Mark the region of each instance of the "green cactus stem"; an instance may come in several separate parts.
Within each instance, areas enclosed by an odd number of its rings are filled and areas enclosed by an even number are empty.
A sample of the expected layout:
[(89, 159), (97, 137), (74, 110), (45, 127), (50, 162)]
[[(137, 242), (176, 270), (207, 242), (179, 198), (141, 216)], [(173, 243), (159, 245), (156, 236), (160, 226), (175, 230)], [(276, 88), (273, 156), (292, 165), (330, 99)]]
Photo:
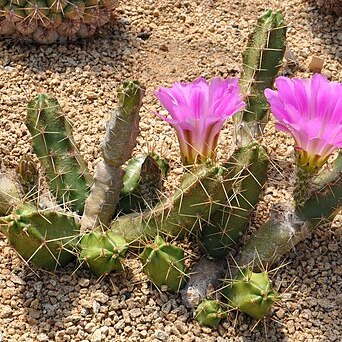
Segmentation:
[(208, 326), (212, 328), (217, 328), (222, 319), (227, 317), (227, 312), (223, 311), (221, 307), (220, 302), (216, 300), (203, 300), (198, 306), (195, 312), (195, 317), (198, 322), (203, 325)]
[(140, 242), (147, 238), (154, 237), (158, 234), (163, 234), (170, 235), (174, 237), (182, 238), (186, 235), (193, 234), (197, 235), (199, 229), (204, 222), (208, 222), (210, 215), (214, 213), (219, 208), (226, 205), (227, 199), (227, 195), (238, 178), (242, 170), (246, 166), (243, 162), (247, 151), (251, 148), (254, 148), (255, 144), (251, 144), (235, 151), (231, 157), (228, 169), (220, 166), (209, 164), (205, 164), (199, 165), (183, 176), (183, 179), (177, 191), (171, 196), (162, 200), (153, 209), (140, 213), (135, 213), (120, 217), (111, 224), (111, 230), (117, 234), (123, 236), (132, 246), (139, 247)]
[(122, 88), (118, 90), (118, 108), (114, 110), (108, 123), (102, 148), (102, 152), (104, 160), (97, 164), (95, 168), (94, 182), (89, 196), (86, 202), (84, 212), (81, 223), (81, 232), (83, 233), (92, 230), (98, 226), (109, 227), (110, 222), (115, 212), (123, 182), (124, 173), (121, 166), (130, 158), (136, 143), (136, 139), (139, 132), (139, 111), (142, 104), (142, 99), (144, 95), (144, 91), (138, 83), (132, 81), (124, 84)]
[(91, 181), (85, 164), (77, 148), (73, 138), (71, 125), (64, 115), (56, 99), (52, 98), (45, 94), (40, 94), (36, 98), (29, 102), (27, 115), (26, 124), (32, 136), (32, 146), (40, 161), (44, 169), (50, 190), (56, 196), (57, 202), (66, 205), (80, 213), (83, 212), (84, 203), (88, 193), (89, 186)]
[(160, 288), (166, 286), (168, 291), (177, 292), (185, 285), (185, 277), (184, 252), (181, 248), (165, 242), (160, 236), (157, 236), (152, 244), (147, 244), (140, 256), (140, 258), (143, 264), (143, 270), (153, 283)]
[(92, 272), (99, 277), (113, 271), (117, 271), (122, 269), (122, 265), (121, 262), (128, 247), (125, 240), (120, 236), (116, 235), (109, 231), (105, 232), (98, 230), (91, 232), (84, 235), (81, 240), (78, 247), (80, 251), (80, 260), (86, 263)]
[[(313, 230), (322, 225), (331, 223), (334, 218), (342, 208), (342, 167), (341, 156), (336, 161), (333, 170), (326, 175), (322, 176), (317, 176), (315, 188), (310, 197), (306, 200), (304, 204), (296, 208), (296, 210), (286, 208), (281, 212), (274, 213), (270, 220), (253, 235), (242, 249), (238, 257), (237, 262), (240, 266), (252, 264), (259, 259), (262, 265), (270, 265), (276, 262), (294, 247), (298, 243), (307, 237)], [(258, 262), (254, 263), (255, 267), (260, 266)]]
[[(214, 213), (211, 216), (208, 224), (203, 226), (200, 236), (201, 244), (210, 256), (217, 258), (227, 255), (235, 244), (237, 244), (247, 229), (251, 213), (257, 204), (263, 187), (267, 179), (268, 157), (265, 150), (262, 146), (255, 143), (254, 147), (248, 149), (244, 155), (243, 160), (238, 162), (243, 163), (244, 167), (228, 195), (229, 200), (226, 205), (220, 208)], [(247, 150), (244, 147), (239, 149)]]
[[(279, 209), (272, 215), (270, 220), (263, 225), (247, 242), (243, 247), (236, 259), (236, 263), (238, 266), (238, 272), (233, 280), (226, 280), (227, 286), (222, 290), (222, 294), (227, 298), (231, 306), (235, 307), (244, 312), (257, 319), (262, 318), (267, 312), (277, 297), (276, 293), (271, 289), (269, 281), (265, 272), (257, 273), (253, 273), (252, 269), (256, 271), (266, 269), (276, 262), (287, 253), (292, 250), (294, 246), (306, 238), (309, 233), (321, 225), (326, 223), (330, 223), (342, 208), (342, 164), (341, 155), (336, 159), (333, 169), (326, 174), (317, 176), (314, 180), (314, 189), (316, 190), (311, 189), (311, 195), (303, 204), (295, 209), (285, 207), (282, 212)], [(245, 277), (253, 279), (259, 284), (256, 287), (263, 289), (263, 294), (253, 292), (250, 284), (246, 285)]]
[(74, 215), (61, 212), (48, 210), (43, 210), (37, 211), (36, 207), (26, 204), (20, 207), (10, 215), (1, 218), (0, 225), (0, 231), (6, 235), (10, 244), (23, 259), (37, 267), (53, 271), (60, 266), (64, 266), (74, 258), (75, 248), (79, 233), (79, 225)]
[(125, 174), (123, 178), (123, 187), (120, 194), (120, 199), (116, 210), (122, 213), (128, 213), (139, 210), (146, 209), (146, 207), (151, 207), (156, 204), (159, 198), (159, 194), (162, 189), (162, 177), (165, 177), (166, 173), (168, 172), (169, 166), (168, 162), (161, 158), (155, 153), (138, 155), (130, 159), (124, 170)]
[(256, 27), (249, 37), (246, 50), (243, 56), (243, 70), (240, 82), (242, 91), (246, 96), (246, 107), (242, 113), (234, 117), (241, 126), (239, 131), (241, 143), (243, 145), (261, 135), (268, 120), (268, 111), (269, 106), (264, 94), (265, 88), (272, 88), (276, 77), (281, 66), (285, 50), (286, 30), (286, 26), (283, 14), (279, 11), (273, 12), (269, 9), (265, 14), (258, 19)]
[(278, 300), (279, 296), (274, 290), (266, 272), (255, 273), (248, 269), (240, 269), (238, 275), (224, 287), (221, 291), (222, 294), (227, 301), (229, 306), (247, 314), (255, 319), (260, 319), (266, 315), (274, 303)]
[(19, 187), (16, 181), (8, 175), (4, 174), (5, 173), (0, 173), (0, 216), (8, 215), (12, 211), (14, 207), (18, 206), (22, 201), (23, 196)]

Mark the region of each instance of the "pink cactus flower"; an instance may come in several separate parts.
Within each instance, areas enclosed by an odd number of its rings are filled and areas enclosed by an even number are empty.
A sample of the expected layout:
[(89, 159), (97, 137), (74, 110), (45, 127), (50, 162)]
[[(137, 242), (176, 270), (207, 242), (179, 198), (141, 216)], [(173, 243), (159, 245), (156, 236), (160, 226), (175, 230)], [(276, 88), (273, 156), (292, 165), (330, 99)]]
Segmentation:
[(166, 117), (156, 112), (156, 114), (175, 128), (180, 146), (182, 158), (184, 165), (191, 165), (195, 163), (202, 163), (209, 159), (214, 160), (219, 134), (226, 119), (241, 110), (245, 105), (242, 99), (237, 79), (228, 79), (214, 78), (209, 81), (203, 78), (199, 78), (188, 84), (186, 83), (176, 83), (170, 88), (161, 87), (154, 93), (168, 112), (171, 117)]
[(316, 73), (311, 79), (291, 79), (284, 77), (278, 77), (275, 82), (277, 90), (265, 89), (265, 95), (271, 106), (271, 111), (277, 120), (276, 129), (290, 133), (294, 137), (296, 145), (297, 157), (300, 166), (308, 172), (314, 172), (319, 169), (323, 165), (334, 150), (342, 147), (342, 84), (337, 82), (329, 82), (325, 76)]

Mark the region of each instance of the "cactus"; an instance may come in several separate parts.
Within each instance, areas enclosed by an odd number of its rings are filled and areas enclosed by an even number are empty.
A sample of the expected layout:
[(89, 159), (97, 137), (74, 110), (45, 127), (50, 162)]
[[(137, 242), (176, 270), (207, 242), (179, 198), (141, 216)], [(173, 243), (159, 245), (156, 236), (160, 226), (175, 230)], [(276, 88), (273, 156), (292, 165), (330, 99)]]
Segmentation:
[(218, 258), (227, 255), (232, 248), (233, 245), (237, 244), (247, 229), (250, 215), (257, 203), (263, 186), (265, 184), (267, 177), (268, 157), (264, 148), (256, 143), (247, 148), (240, 146), (242, 160), (230, 161), (237, 164), (240, 163), (243, 167), (239, 175), (227, 197), (229, 200), (226, 206), (221, 207), (214, 213), (210, 217), (209, 223), (203, 227), (199, 237), (205, 250), (210, 256)]
[(24, 260), (33, 264), (39, 268), (44, 268), (50, 270), (54, 270), (58, 267), (63, 266), (70, 262), (74, 257), (74, 249), (78, 240), (79, 226), (76, 219), (73, 215), (50, 210), (38, 210), (30, 204), (26, 204), (21, 206), (11, 214), (0, 219), (0, 231), (6, 235), (10, 244)]
[[(276, 76), (280, 68), (285, 49), (286, 28), (281, 11), (273, 12), (269, 10), (259, 18), (255, 29), (249, 38), (243, 58), (243, 71), (241, 81), (242, 90), (246, 95), (247, 106), (241, 114), (234, 116), (241, 126), (239, 130), (238, 145), (245, 146), (261, 135), (264, 127), (268, 120), (268, 103), (264, 95), (264, 89), (272, 87)], [(250, 215), (258, 201), (263, 186), (267, 179), (268, 158), (264, 149), (260, 146), (255, 146), (255, 150), (249, 150), (249, 155), (245, 156), (245, 167), (240, 176), (240, 180), (236, 182), (228, 196), (229, 202), (210, 217), (209, 224), (203, 227), (201, 239), (203, 246), (210, 255), (216, 257), (226, 255), (244, 233), (248, 225)]]
[(230, 307), (235, 308), (247, 314), (256, 319), (260, 319), (266, 315), (271, 307), (278, 299), (278, 295), (272, 288), (270, 281), (266, 272), (256, 273), (253, 272), (247, 268), (239, 270), (239, 274), (226, 286), (220, 291), (227, 300)]
[(80, 253), (80, 260), (86, 263), (86, 264), (96, 276), (101, 276), (115, 270), (121, 270), (122, 266), (121, 261), (128, 247), (124, 239), (120, 236), (118, 236), (109, 231), (107, 232), (98, 231), (91, 232), (83, 236), (78, 246)]
[(80, 213), (83, 212), (84, 203), (87, 196), (90, 183), (90, 178), (86, 166), (79, 153), (72, 135), (72, 130), (70, 124), (65, 117), (56, 99), (52, 98), (45, 94), (40, 94), (36, 98), (29, 102), (27, 115), (26, 124), (32, 136), (32, 146), (40, 161), (44, 169), (50, 190), (56, 197), (58, 203), (65, 204)]
[(200, 324), (208, 326), (212, 328), (217, 328), (218, 325), (222, 319), (227, 317), (227, 312), (223, 311), (220, 305), (220, 302), (216, 300), (203, 300), (198, 306), (195, 312), (195, 317), (196, 319)]
[[(294, 210), (286, 208), (281, 212), (274, 213), (270, 220), (261, 227), (254, 236), (249, 239), (242, 249), (238, 257), (237, 262), (241, 267), (252, 264), (255, 260), (259, 260), (262, 265), (270, 265), (276, 262), (289, 251), (298, 243), (307, 237), (310, 232), (325, 223), (330, 223), (342, 208), (342, 159), (341, 154), (336, 160), (332, 171), (316, 177), (311, 196), (300, 206)], [(260, 266), (257, 262), (254, 267)]]
[(145, 209), (154, 205), (155, 205), (159, 198), (159, 192), (161, 192), (162, 184), (162, 179), (167, 173), (169, 168), (169, 164), (155, 153), (138, 155), (130, 159), (124, 170), (125, 174), (123, 178), (123, 186), (120, 193), (120, 198), (117, 210), (121, 213), (128, 213), (134, 211)]
[(105, 137), (102, 146), (102, 152), (104, 160), (97, 164), (95, 168), (94, 182), (89, 196), (86, 201), (85, 208), (81, 223), (81, 232), (83, 233), (93, 229), (100, 225), (108, 227), (115, 212), (116, 206), (119, 200), (120, 190), (122, 189), (124, 172), (121, 166), (130, 158), (136, 143), (136, 139), (139, 132), (139, 111), (142, 104), (142, 99), (144, 95), (144, 91), (138, 83), (131, 81), (124, 84), (122, 88), (118, 90), (118, 99), (119, 103), (117, 108), (112, 114), (107, 126)]
[(185, 277), (184, 252), (180, 247), (167, 243), (159, 236), (157, 236), (152, 244), (147, 244), (140, 256), (140, 258), (143, 264), (143, 270), (155, 285), (159, 287), (166, 286), (168, 291), (177, 292), (185, 285)]
[(79, 37), (83, 38), (93, 35), (97, 29), (110, 21), (112, 12), (116, 5), (116, 0), (107, 0), (103, 1), (97, 0), (74, 0), (70, 1), (66, 0), (2, 0), (0, 3), (0, 35), (13, 35), (32, 39), (36, 42), (43, 44), (51, 44), (59, 39), (74, 38)]
[(199, 165), (191, 169), (191, 172), (185, 174), (181, 183), (177, 191), (170, 197), (163, 199), (153, 208), (140, 214), (136, 213), (120, 217), (112, 223), (111, 228), (115, 233), (123, 236), (127, 242), (134, 244), (136, 242), (138, 246), (141, 241), (147, 238), (156, 236), (158, 234), (165, 234), (180, 238), (190, 234), (198, 235), (198, 231), (202, 224), (209, 221), (210, 215), (226, 204), (227, 199), (227, 195), (230, 191), (239, 177), (241, 170), (245, 167), (244, 163), (239, 161), (244, 159), (247, 151), (254, 148), (255, 143), (236, 150), (230, 158), (229, 169), (211, 163)]
[(234, 117), (241, 126), (238, 139), (243, 144), (260, 136), (268, 120), (269, 105), (264, 95), (265, 88), (272, 88), (275, 79), (281, 66), (285, 50), (286, 26), (283, 15), (280, 11), (274, 12), (268, 9), (265, 14), (258, 19), (256, 27), (249, 37), (246, 50), (243, 55), (243, 70), (240, 82), (243, 92), (246, 96), (247, 106), (241, 114)]

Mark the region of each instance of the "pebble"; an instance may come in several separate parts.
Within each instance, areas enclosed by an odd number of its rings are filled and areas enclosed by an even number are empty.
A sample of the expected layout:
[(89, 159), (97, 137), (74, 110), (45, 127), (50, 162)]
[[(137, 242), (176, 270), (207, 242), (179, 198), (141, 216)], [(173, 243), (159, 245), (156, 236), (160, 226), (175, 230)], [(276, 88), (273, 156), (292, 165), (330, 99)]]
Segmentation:
[(96, 329), (93, 334), (91, 340), (91, 342), (101, 342), (102, 340), (102, 334), (101, 329)]

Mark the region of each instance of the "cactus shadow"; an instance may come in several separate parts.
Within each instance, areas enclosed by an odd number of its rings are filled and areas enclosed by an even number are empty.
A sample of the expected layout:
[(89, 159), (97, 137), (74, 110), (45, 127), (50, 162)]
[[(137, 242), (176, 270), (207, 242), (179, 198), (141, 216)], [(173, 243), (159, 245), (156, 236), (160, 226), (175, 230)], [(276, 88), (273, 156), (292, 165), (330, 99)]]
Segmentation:
[(17, 305), (22, 308), (22, 319), (36, 331), (37, 335), (44, 334), (48, 336), (49, 340), (54, 340), (56, 332), (67, 325), (68, 319), (72, 314), (78, 296), (78, 292), (76, 287), (78, 281), (76, 276), (71, 276), (75, 266), (74, 264), (70, 264), (62, 270), (52, 273), (27, 267), (25, 264), (21, 263), (19, 267), (15, 268), (11, 273), (23, 280), (20, 299)]
[(124, 17), (119, 17), (111, 24), (98, 30), (93, 37), (85, 38), (81, 38), (73, 40), (64, 40), (48, 45), (40, 45), (31, 40), (11, 37), (0, 36), (0, 45), (6, 52), (2, 59), (3, 66), (8, 73), (20, 65), (20, 74), (27, 68), (37, 76), (48, 71), (48, 75), (52, 73), (62, 73), (75, 70), (77, 68), (91, 72), (101, 73), (101, 67), (106, 66), (108, 71), (111, 66), (117, 72), (126, 65), (128, 64), (127, 58), (130, 54), (131, 49), (140, 41), (133, 32), (130, 31), (130, 22)]
[(22, 319), (31, 326), (30, 330), (34, 329), (36, 335), (42, 338), (46, 335), (49, 341), (63, 339), (64, 335), (76, 335), (77, 331), (73, 331), (79, 322), (86, 321), (90, 321), (96, 317), (103, 317), (102, 307), (107, 304), (110, 297), (118, 295), (123, 300), (129, 299), (134, 289), (134, 285), (128, 289), (128, 284), (132, 284), (133, 274), (128, 270), (124, 272), (114, 273), (101, 279), (97, 279), (90, 271), (84, 268), (80, 268), (78, 262), (74, 261), (64, 268), (53, 273), (46, 272), (41, 270), (31, 269), (22, 263), (11, 273), (18, 275), (25, 282), (21, 289), (22, 297), (22, 302), (17, 304), (23, 307), (23, 314)]
[(339, 40), (337, 37), (341, 30), (341, 18), (335, 15), (331, 15), (324, 13), (316, 6), (315, 2), (310, 1), (310, 5), (315, 6), (316, 7), (309, 12), (309, 20), (314, 40), (316, 39), (319, 40), (319, 45), (323, 47), (323, 51), (316, 51), (326, 53), (332, 56), (336, 61), (340, 61), (342, 58), (342, 51), (338, 49), (339, 45)]

